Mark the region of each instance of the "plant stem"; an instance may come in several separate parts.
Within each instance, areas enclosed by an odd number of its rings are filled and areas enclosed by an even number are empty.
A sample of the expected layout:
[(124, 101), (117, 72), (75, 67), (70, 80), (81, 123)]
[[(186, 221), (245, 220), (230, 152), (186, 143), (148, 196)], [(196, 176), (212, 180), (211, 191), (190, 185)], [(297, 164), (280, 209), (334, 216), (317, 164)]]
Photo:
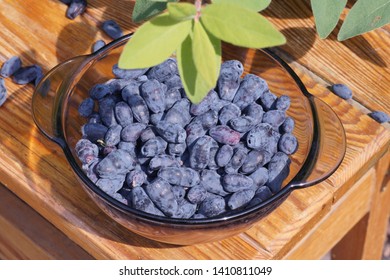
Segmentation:
[(196, 13), (195, 18), (194, 18), (196, 22), (198, 22), (200, 18), (201, 14), (202, 0), (195, 0)]

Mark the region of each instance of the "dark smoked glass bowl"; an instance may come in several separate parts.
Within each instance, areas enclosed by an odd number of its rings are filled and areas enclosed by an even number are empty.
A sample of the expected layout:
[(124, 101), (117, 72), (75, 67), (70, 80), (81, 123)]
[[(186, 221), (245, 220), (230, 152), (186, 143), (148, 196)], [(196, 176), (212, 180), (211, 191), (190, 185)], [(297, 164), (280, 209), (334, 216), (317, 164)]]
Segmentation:
[(314, 185), (329, 177), (337, 168), (344, 157), (346, 144), (344, 129), (339, 119), (329, 106), (309, 93), (298, 77), (287, 64), (269, 50), (248, 49), (227, 45), (223, 46), (223, 60), (238, 59), (244, 66), (244, 74), (250, 73), (258, 75), (267, 81), (271, 91), (278, 96), (287, 94), (291, 99), (291, 106), (287, 112), (295, 121), (294, 135), (298, 138), (298, 150), (291, 157), (290, 173), (283, 183), (282, 189), (267, 200), (249, 208), (227, 212), (221, 216), (204, 219), (176, 219), (152, 215), (132, 208), (114, 199), (97, 187), (86, 175), (83, 171), (74, 149), (76, 143), (81, 137), (81, 126), (87, 121), (78, 114), (78, 106), (88, 95), (89, 89), (94, 85), (113, 78), (112, 67), (117, 61), (125, 43), (131, 38), (131, 34), (114, 41), (93, 54), (75, 57), (60, 64), (51, 70), (42, 80), (34, 92), (32, 103), (34, 121), (42, 133), (61, 147), (67, 160), (84, 190), (89, 194), (92, 199), (108, 216), (135, 233), (154, 240), (175, 244), (193, 244), (220, 240), (247, 230), (281, 204), (293, 190)]

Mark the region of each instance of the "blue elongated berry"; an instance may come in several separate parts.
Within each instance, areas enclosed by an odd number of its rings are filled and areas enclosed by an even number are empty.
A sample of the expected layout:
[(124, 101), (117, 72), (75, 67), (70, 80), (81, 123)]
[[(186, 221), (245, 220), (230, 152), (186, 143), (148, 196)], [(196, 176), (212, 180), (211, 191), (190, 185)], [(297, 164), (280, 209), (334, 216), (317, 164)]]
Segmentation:
[(263, 94), (260, 98), (260, 102), (265, 112), (266, 111), (273, 109), (275, 105), (277, 99), (276, 95), (275, 95), (268, 90), (263, 93)]
[(274, 129), (278, 130), (280, 126), (285, 120), (286, 116), (284, 111), (276, 110), (270, 110), (263, 115), (263, 123), (267, 123), (271, 125)]
[(113, 195), (122, 188), (125, 180), (125, 176), (123, 175), (121, 176), (116, 176), (109, 178), (99, 178), (95, 184), (106, 193), (110, 195)]
[(186, 150), (187, 146), (185, 142), (183, 143), (178, 144), (170, 143), (168, 145), (168, 154), (170, 155), (179, 157), (183, 155)]
[(121, 136), (122, 126), (120, 125), (114, 125), (110, 127), (106, 133), (104, 139), (105, 144), (108, 146), (113, 146), (117, 145), (120, 141), (121, 140)]
[(183, 127), (185, 127), (191, 120), (191, 114), (190, 116), (188, 109), (189, 111), (190, 102), (186, 99), (180, 99), (169, 109), (167, 110), (165, 115), (162, 120), (169, 122), (173, 124), (178, 124)]
[(89, 140), (94, 143), (95, 143), (99, 140), (104, 140), (105, 135), (108, 129), (105, 125), (97, 123), (87, 123), (82, 127), (82, 131), (83, 137)]
[(281, 135), (276, 131), (273, 128), (270, 124), (265, 123), (261, 123), (254, 128), (248, 133), (247, 138), (247, 147), (257, 150), (264, 150), (268, 152), (273, 155), (277, 150), (278, 141)]
[(207, 111), (207, 112), (197, 116), (194, 118), (193, 118), (192, 122), (198, 122), (202, 125), (205, 130), (207, 130), (212, 127), (216, 125), (218, 121), (218, 115), (217, 111), (211, 110)]
[(227, 203), (227, 205), (230, 209), (234, 210), (246, 205), (248, 203), (249, 203), (254, 196), (255, 195), (255, 191), (252, 187), (252, 189), (247, 189), (238, 191), (232, 194)]
[(166, 216), (171, 217), (177, 213), (179, 206), (174, 194), (172, 191), (171, 186), (168, 182), (160, 178), (156, 178), (153, 182), (149, 184), (145, 187), (145, 191), (153, 202)]
[(168, 167), (179, 167), (179, 161), (173, 156), (164, 154), (160, 154), (152, 158), (149, 163), (148, 167), (148, 171), (151, 173), (160, 169)]
[(87, 1), (85, 0), (72, 0), (69, 4), (69, 6), (66, 12), (66, 17), (73, 20), (74, 19), (78, 16), (82, 14), (86, 10), (87, 6)]
[(125, 178), (126, 183), (128, 186), (133, 188), (142, 186), (146, 181), (147, 180), (147, 176), (145, 172), (139, 167), (132, 170), (126, 174), (126, 180)]
[(289, 172), (289, 166), (291, 162), (289, 158), (285, 153), (281, 152), (277, 152), (272, 158), (268, 165), (269, 175), (267, 185), (271, 190), (274, 194), (280, 190), (283, 180), (288, 176)]
[(160, 64), (155, 66), (156, 67), (151, 68), (147, 75), (149, 79), (155, 79), (159, 81), (160, 82), (164, 82), (168, 80), (173, 76), (178, 74), (178, 71), (176, 59), (170, 58)]
[(219, 96), (222, 100), (232, 101), (240, 85), (241, 80), (240, 78), (243, 72), (243, 67), (240, 61), (234, 60), (224, 61), (221, 66), (220, 75), (218, 80), (217, 85)]
[(292, 130), (293, 132), (295, 126), (295, 122), (294, 119), (288, 116), (287, 116), (285, 120), (281, 125), (280, 128), (279, 127), (281, 133), (292, 133)]
[(275, 106), (276, 110), (285, 111), (287, 111), (290, 106), (291, 102), (291, 101), (290, 97), (286, 95), (281, 95), (276, 101)]
[(219, 113), (219, 120), (220, 124), (225, 125), (232, 119), (240, 116), (241, 115), (241, 111), (239, 107), (236, 105), (232, 103), (230, 103), (222, 108)]
[[(127, 102), (131, 109), (133, 114), (133, 116), (137, 121), (141, 123), (148, 124), (150, 116), (148, 107), (144, 99), (139, 95), (134, 93), (127, 96)], [(123, 89), (122, 92), (123, 94)]]
[(159, 170), (157, 175), (158, 177), (163, 179), (173, 185), (177, 185), (185, 187), (191, 187), (197, 185), (200, 181), (199, 173), (191, 168), (185, 167), (164, 167)]
[(260, 167), (251, 174), (249, 176), (253, 181), (255, 186), (259, 187), (264, 185), (264, 184), (268, 182), (269, 175), (268, 174), (268, 170), (264, 167)]
[(187, 200), (183, 199), (178, 203), (179, 205), (179, 209), (175, 216), (174, 217), (185, 219), (188, 219), (192, 217), (195, 213), (197, 209), (197, 204), (192, 203)]
[(129, 103), (129, 98), (133, 95), (140, 95), (140, 84), (141, 83), (136, 80), (132, 79), (112, 79), (110, 83), (108, 83), (110, 87), (115, 88), (114, 90), (120, 90), (122, 98), (125, 102)]
[(241, 172), (245, 174), (251, 173), (253, 172), (260, 167), (261, 167), (268, 163), (271, 159), (271, 154), (268, 152), (264, 150), (259, 150), (261, 151), (255, 150), (251, 150), (247, 155), (241, 167)]
[(120, 26), (113, 20), (107, 20), (103, 22), (101, 27), (106, 34), (113, 39), (117, 39), (122, 36), (123, 36), (123, 32)]
[(98, 158), (99, 152), (98, 146), (93, 143), (87, 139), (81, 139), (76, 143), (75, 150), (77, 155), (80, 160), (83, 164), (89, 164), (94, 161)]
[(7, 90), (5, 86), (5, 83), (3, 78), (0, 78), (0, 106), (2, 106), (2, 104), (6, 101), (7, 97)]
[(14, 73), (12, 78), (14, 83), (21, 85), (24, 85), (34, 81), (38, 76), (39, 70), (39, 69), (36, 65), (32, 65), (32, 66), (21, 67)]
[(266, 82), (258, 76), (251, 74), (247, 74), (242, 81), (238, 90), (233, 100), (233, 101), (241, 110), (255, 101), (262, 96), (264, 92), (268, 90), (268, 86)]
[(128, 172), (134, 169), (136, 165), (136, 161), (132, 155), (124, 150), (118, 149), (109, 154), (99, 162), (99, 163), (96, 167), (96, 171), (101, 178), (112, 178), (122, 174), (124, 175)]
[(115, 117), (118, 123), (123, 127), (125, 127), (130, 124), (133, 123), (133, 116), (132, 111), (130, 107), (126, 102), (122, 101), (119, 102), (115, 104), (114, 111)]
[(161, 83), (154, 79), (151, 79), (142, 84), (140, 90), (141, 88), (141, 95), (144, 99), (149, 108), (153, 113), (157, 113), (162, 112), (165, 110), (165, 91)]
[(118, 148), (126, 151), (132, 155), (134, 157), (136, 157), (135, 148), (135, 143), (133, 142), (120, 141), (117, 146)]
[(150, 139), (144, 143), (141, 149), (141, 154), (146, 157), (153, 157), (160, 154), (164, 153), (165, 150), (167, 146), (167, 142), (163, 139), (161, 137), (157, 136), (157, 137)]
[(96, 84), (90, 89), (89, 94), (92, 99), (97, 100), (101, 99), (111, 94), (112, 92), (112, 91), (111, 87), (107, 84)]
[(288, 155), (293, 154), (296, 150), (298, 146), (298, 142), (296, 138), (293, 134), (289, 133), (284, 133), (280, 138), (278, 144), (279, 151), (283, 152)]
[(224, 212), (226, 207), (226, 203), (223, 197), (218, 196), (214, 196), (214, 197), (203, 200), (199, 207), (198, 213), (203, 215), (207, 217), (213, 217), (218, 215)]
[(116, 103), (115, 99), (111, 96), (109, 96), (99, 100), (99, 113), (102, 123), (108, 127), (112, 126), (117, 124), (114, 108), (115, 108)]
[(252, 118), (255, 124), (257, 124), (261, 123), (263, 118), (264, 112), (262, 106), (256, 103), (253, 103), (244, 108), (243, 112), (242, 112), (244, 117), (245, 116)]
[(175, 88), (169, 88), (169, 86), (168, 85), (168, 89), (165, 94), (165, 110), (167, 110), (171, 108), (177, 101), (181, 100), (181, 93), (179, 89), (174, 87)]
[(92, 98), (85, 98), (80, 104), (78, 108), (78, 110), (79, 114), (83, 117), (88, 117), (93, 113), (94, 107), (94, 102)]
[(229, 145), (224, 145), (220, 147), (216, 155), (216, 162), (219, 167), (223, 167), (227, 165), (232, 157), (234, 152), (233, 147)]
[(169, 78), (164, 81), (164, 84), (166, 84), (168, 89), (176, 89), (183, 88), (182, 82), (180, 76), (179, 77), (176, 73)]
[(186, 196), (188, 200), (192, 203), (198, 204), (202, 202), (207, 196), (207, 191), (202, 185), (198, 185), (189, 189)]
[(146, 127), (146, 124), (140, 123), (132, 123), (122, 129), (121, 135), (121, 139), (124, 141), (129, 142), (133, 142), (137, 141), (143, 131)]
[(95, 42), (94, 43), (91, 48), (92, 53), (93, 53), (99, 50), (105, 46), (107, 44), (102, 40), (98, 40)]
[(175, 197), (178, 202), (179, 206), (183, 200), (185, 200), (186, 193), (186, 189), (181, 186), (171, 186), (171, 189)]
[(231, 145), (235, 145), (239, 143), (241, 137), (240, 133), (232, 129), (225, 125), (219, 125), (212, 127), (209, 131), (209, 135), (217, 141), (218, 143)]
[(193, 115), (199, 115), (205, 113), (211, 109), (213, 103), (214, 103), (218, 100), (219, 100), (218, 94), (213, 90), (211, 90), (201, 102), (197, 104), (191, 104), (190, 113)]
[(247, 156), (247, 150), (243, 148), (239, 147), (238, 148), (234, 148), (234, 153), (227, 165), (226, 165), (224, 169), (227, 174), (230, 174), (237, 173), (245, 161)]
[(207, 192), (222, 196), (226, 196), (228, 194), (224, 189), (221, 183), (221, 176), (214, 170), (203, 169), (201, 173), (200, 180), (200, 185), (204, 187), (205, 188)]
[(156, 132), (165, 140), (170, 143), (184, 143), (186, 139), (186, 132), (183, 127), (178, 124), (173, 124), (165, 121), (161, 121), (157, 123), (156, 128)]
[(272, 195), (272, 193), (268, 186), (264, 185), (258, 188), (255, 193), (255, 196), (259, 198), (263, 201), (264, 201), (271, 197)]
[(243, 133), (245, 133), (252, 129), (256, 124), (256, 122), (253, 118), (246, 116), (241, 116), (231, 119), (228, 123), (230, 127), (236, 131)]
[(149, 126), (145, 128), (140, 135), (140, 140), (144, 143), (151, 139), (155, 138), (156, 136), (155, 131), (154, 133), (154, 128), (150, 126)]
[(246, 189), (253, 188), (253, 182), (252, 178), (249, 177), (242, 174), (237, 173), (235, 174), (227, 174), (222, 177), (222, 184), (225, 190), (229, 192), (235, 192)]
[(156, 215), (160, 216), (164, 216), (164, 215), (154, 204), (148, 195), (142, 187), (135, 187), (133, 190), (132, 188), (131, 197), (132, 206), (136, 209), (147, 213)]
[(20, 59), (18, 56), (14, 56), (12, 57), (6, 61), (5, 61), (0, 70), (0, 75), (5, 78), (12, 76), (16, 71), (20, 69), (22, 64)]
[(204, 169), (208, 164), (210, 160), (210, 156), (211, 142), (212, 138), (209, 136), (205, 135), (205, 136), (200, 137), (193, 145), (190, 152), (190, 166), (195, 169), (197, 170)]
[(380, 123), (385, 123), (390, 121), (390, 116), (384, 112), (382, 111), (372, 111), (374, 112), (370, 112), (368, 115), (376, 121)]
[(206, 130), (204, 129), (202, 124), (198, 122), (191, 122), (186, 128), (186, 136), (187, 134), (186, 143), (189, 148), (196, 142), (197, 138), (198, 139), (206, 134)]
[(333, 84), (331, 87), (332, 92), (336, 94), (338, 96), (346, 100), (349, 99), (351, 99), (353, 95), (352, 91), (347, 85), (343, 84)]
[(163, 119), (164, 113), (162, 112), (158, 113), (155, 113), (150, 115), (150, 124), (155, 125)]

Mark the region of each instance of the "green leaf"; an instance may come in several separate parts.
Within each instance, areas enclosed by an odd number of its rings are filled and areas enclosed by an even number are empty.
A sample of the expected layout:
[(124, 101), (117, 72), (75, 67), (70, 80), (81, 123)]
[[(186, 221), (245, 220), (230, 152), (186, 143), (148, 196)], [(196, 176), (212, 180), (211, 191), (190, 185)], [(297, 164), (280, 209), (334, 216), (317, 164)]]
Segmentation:
[(200, 102), (207, 94), (210, 90), (208, 86), (203, 83), (202, 78), (199, 74), (196, 68), (192, 49), (193, 44), (190, 34), (183, 42), (176, 52), (178, 68), (182, 83), (187, 96), (192, 103), (196, 104)]
[(190, 31), (192, 26), (192, 21), (178, 21), (170, 17), (168, 13), (164, 13), (155, 17), (142, 25), (128, 42), (124, 48), (119, 59), (118, 66), (125, 69), (134, 69), (150, 67), (161, 63), (171, 55), (183, 41)]
[(217, 45), (213, 45), (208, 35), (200, 22), (194, 22), (193, 33), (193, 38), (192, 47), (193, 57), (196, 69), (198, 73), (201, 78), (198, 82), (205, 84), (200, 87), (208, 88), (208, 91), (215, 87), (218, 77), (220, 69), (221, 59), (221, 48), (220, 44), (218, 45), (219, 40), (215, 39)]
[(251, 9), (249, 10), (259, 11), (263, 10), (268, 7), (271, 2), (271, 0), (212, 0), (212, 2), (216, 4), (221, 3), (228, 3), (238, 5), (244, 8)]
[(139, 22), (147, 19), (165, 10), (167, 6), (167, 2), (177, 2), (178, 0), (155, 1), (145, 0), (137, 0), (134, 7), (132, 15), (132, 20), (135, 22)]
[(317, 32), (322, 39), (326, 38), (332, 31), (336, 26), (339, 20), (341, 14), (346, 5), (347, 0), (311, 0), (311, 5), (313, 13), (315, 20)]
[(168, 6), (168, 11), (170, 16), (176, 19), (181, 20), (193, 19), (196, 13), (196, 9), (194, 5), (189, 3), (168, 3), (167, 8)]
[(234, 4), (224, 3), (208, 5), (201, 10), (201, 21), (207, 30), (216, 37), (222, 40), (238, 46), (257, 48), (261, 48), (274, 46), (286, 43), (286, 40), (284, 36), (266, 19), (261, 15), (255, 11), (252, 11)]
[(347, 39), (364, 33), (380, 27), (390, 23), (390, 0), (358, 0), (351, 9), (346, 18), (339, 32), (338, 36), (338, 40), (342, 41)]

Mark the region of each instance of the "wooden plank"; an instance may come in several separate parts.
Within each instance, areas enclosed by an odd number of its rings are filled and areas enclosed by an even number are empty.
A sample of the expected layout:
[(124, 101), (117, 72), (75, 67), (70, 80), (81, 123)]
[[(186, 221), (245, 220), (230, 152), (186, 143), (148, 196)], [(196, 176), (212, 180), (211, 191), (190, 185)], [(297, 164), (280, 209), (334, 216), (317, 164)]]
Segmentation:
[[(367, 171), (370, 165), (374, 164), (389, 142), (390, 133), (348, 103), (328, 93), (325, 87), (317, 81), (310, 71), (293, 64), (295, 70), (300, 70), (299, 74), (312, 93), (324, 100), (333, 107), (342, 120), (347, 130), (348, 146), (346, 158), (339, 170), (326, 182), (312, 188), (294, 193), (281, 207), (246, 233), (218, 242), (193, 246), (173, 246), (147, 240), (128, 231), (111, 220), (97, 208), (80, 188), (64, 158), (61, 150), (39, 133), (32, 121), (30, 109), (32, 86), (16, 86), (7, 79), (6, 84), (9, 91), (9, 100), (1, 107), (0, 122), (0, 181), (10, 189), (95, 258), (136, 259), (255, 259), (282, 258), (294, 244), (300, 240), (330, 209), (335, 196), (342, 197), (353, 185), (342, 187), (347, 181), (359, 179), (355, 175), (361, 170)], [(113, 1), (92, 1), (87, 14), (73, 21), (66, 19), (64, 15), (65, 7), (56, 1), (8, 0), (0, 3), (0, 36), (13, 39), (0, 41), (0, 62), (13, 55), (20, 53), (26, 62), (37, 62), (49, 69), (58, 62), (75, 55), (89, 52), (89, 48), (93, 40), (103, 36), (96, 25), (104, 18), (114, 17), (125, 12), (104, 5)], [(35, 21), (34, 16), (42, 14), (48, 15)], [(131, 24), (126, 28), (130, 29), (135, 27)], [(31, 36), (36, 33), (41, 36)]]
[[(321, 40), (315, 32), (315, 23), (312, 14), (309, 0), (292, 0), (290, 1), (272, 1), (270, 7), (265, 10), (264, 15), (287, 37), (287, 44), (281, 47), (283, 51), (280, 55), (289, 62), (297, 62), (325, 80), (329, 86), (334, 83), (343, 83), (349, 86), (353, 91), (355, 100), (371, 110), (380, 110), (390, 114), (390, 97), (387, 93), (390, 82), (389, 68), (390, 62), (390, 53), (389, 32), (383, 28), (339, 43), (336, 39), (340, 23), (327, 39)], [(345, 18), (346, 12), (343, 12), (341, 19)]]
[(381, 259), (384, 245), (386, 238), (388, 224), (390, 212), (390, 201), (389, 166), (390, 154), (387, 154), (377, 163), (375, 171), (375, 180), (373, 183), (374, 189), (372, 201), (370, 208), (370, 212), (357, 223), (355, 227), (338, 243), (332, 251), (332, 259)]
[(364, 175), (346, 194), (343, 198), (338, 201), (333, 205), (331, 210), (317, 225), (310, 229), (310, 232), (285, 255), (284, 258), (289, 259), (320, 259), (336, 245), (339, 240), (359, 221), (370, 211), (371, 200), (366, 198), (370, 198), (373, 191), (375, 180), (375, 171), (372, 167), (369, 172)]
[(5, 259), (91, 259), (91, 256), (82, 249), (51, 224), (3, 186), (0, 183), (0, 258)]

